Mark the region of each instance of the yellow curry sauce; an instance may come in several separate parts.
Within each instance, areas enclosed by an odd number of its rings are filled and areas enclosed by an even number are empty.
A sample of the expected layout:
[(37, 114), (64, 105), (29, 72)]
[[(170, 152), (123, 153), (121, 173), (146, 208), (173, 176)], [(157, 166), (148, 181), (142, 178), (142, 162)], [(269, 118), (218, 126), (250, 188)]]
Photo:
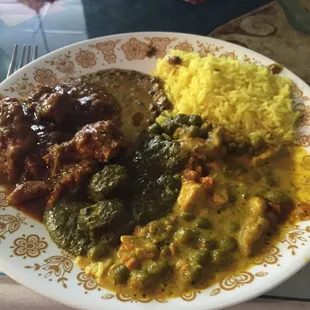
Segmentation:
[[(208, 175), (221, 185), (218, 193), (223, 193), (224, 184), (228, 183), (235, 199), (220, 209), (212, 209), (211, 199), (199, 194), (199, 183), (183, 179), (183, 184), (178, 200), (170, 214), (145, 226), (137, 227), (131, 235), (121, 236), (121, 248), (113, 250), (107, 258), (98, 263), (91, 263), (87, 257), (78, 257), (76, 261), (87, 272), (100, 278), (100, 285), (106, 288), (126, 295), (149, 296), (160, 298), (178, 296), (194, 287), (201, 289), (220, 281), (229, 274), (250, 268), (254, 260), (263, 255), (265, 247), (276, 244), (290, 225), (309, 217), (310, 205), (306, 203), (310, 201), (309, 187), (310, 171), (305, 171), (301, 165), (308, 151), (301, 147), (288, 147), (284, 153), (275, 156), (257, 167), (250, 166), (247, 155), (238, 159), (237, 168), (231, 163), (223, 168), (215, 170)], [(274, 218), (276, 226), (269, 232), (265, 233), (255, 228), (255, 223), (259, 222), (261, 214), (255, 214), (249, 204), (249, 199), (259, 199), (260, 188), (264, 182), (277, 182), (279, 188), (290, 197), (290, 202), (284, 208), (288, 208), (280, 221)], [(116, 283), (111, 270), (120, 264), (124, 264), (133, 272), (137, 272), (137, 280), (130, 280), (122, 285)], [(146, 277), (148, 273), (158, 274), (159, 285), (153, 285), (151, 280)], [(154, 266), (156, 262), (168, 262), (170, 266), (174, 266), (172, 273), (164, 266)], [(168, 240), (167, 245), (159, 251), (155, 243), (163, 240)], [(249, 250), (247, 246), (252, 243), (254, 248)], [(247, 171), (240, 174), (238, 169)], [(188, 231), (195, 232), (188, 235)], [(207, 218), (209, 221), (200, 221)]]

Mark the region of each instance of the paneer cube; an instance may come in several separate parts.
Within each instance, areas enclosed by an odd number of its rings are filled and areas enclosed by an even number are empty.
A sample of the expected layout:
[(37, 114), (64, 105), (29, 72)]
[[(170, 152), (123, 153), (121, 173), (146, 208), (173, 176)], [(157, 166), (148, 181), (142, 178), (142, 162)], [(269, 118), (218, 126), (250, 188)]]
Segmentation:
[(177, 202), (181, 210), (185, 212), (189, 212), (202, 208), (206, 206), (208, 196), (207, 193), (205, 186), (203, 184), (197, 183), (193, 181), (187, 181), (182, 184), (182, 186)]
[(267, 203), (265, 199), (261, 197), (257, 196), (253, 196), (249, 198), (247, 205), (249, 214), (247, 218), (240, 231), (239, 236), (239, 240), (240, 250), (243, 255), (247, 257), (253, 253), (253, 247), (256, 241), (263, 237), (263, 236), (267, 231), (270, 225), (269, 221), (268, 221), (266, 213), (267, 207)]

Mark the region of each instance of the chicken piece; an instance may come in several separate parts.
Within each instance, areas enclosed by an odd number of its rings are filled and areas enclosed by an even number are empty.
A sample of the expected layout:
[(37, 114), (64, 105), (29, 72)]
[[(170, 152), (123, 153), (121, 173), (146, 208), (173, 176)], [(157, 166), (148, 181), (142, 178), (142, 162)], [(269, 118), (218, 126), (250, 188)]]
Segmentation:
[(255, 167), (263, 165), (265, 162), (277, 156), (280, 152), (281, 148), (272, 146), (269, 146), (268, 149), (261, 154), (257, 156), (253, 157), (252, 162)]
[(203, 208), (207, 206), (207, 201), (209, 197), (208, 193), (205, 188), (204, 184), (197, 183), (192, 181), (185, 181), (182, 185), (182, 186), (177, 202), (181, 210), (185, 212), (189, 212), (193, 211), (197, 209)]
[(94, 170), (94, 162), (92, 161), (84, 160), (79, 163), (61, 166), (63, 167), (55, 174), (51, 176), (52, 189), (47, 204), (47, 208), (52, 207), (54, 203), (60, 196), (64, 191), (73, 191), (75, 192), (79, 190), (80, 186)]
[(270, 226), (269, 222), (266, 218), (267, 203), (265, 199), (261, 197), (257, 196), (252, 196), (248, 201), (249, 215), (240, 231), (239, 236), (239, 240), (240, 250), (243, 255), (247, 257), (253, 253), (253, 247), (256, 241), (258, 241), (266, 232)]
[(27, 181), (24, 183), (16, 186), (16, 187), (12, 193), (8, 196), (8, 202), (11, 204), (16, 205), (21, 204), (29, 200), (34, 199), (41, 198), (48, 195), (49, 191), (49, 186), (43, 181)]
[(0, 148), (2, 151), (0, 159), (0, 175), (2, 180), (10, 183), (16, 181), (21, 174), (25, 157), (32, 149), (36, 144), (37, 138), (36, 134), (32, 131), (28, 117), (24, 115), (22, 106), (17, 99), (9, 98), (5, 98), (0, 101)]
[(85, 125), (75, 136), (73, 140), (71, 140), (74, 145), (76, 150), (79, 154), (80, 158), (87, 159), (93, 158), (103, 163), (108, 162), (112, 158), (116, 156), (120, 149), (122, 145), (123, 135), (114, 124), (110, 121), (100, 121), (93, 124)]
[(55, 124), (48, 122), (40, 122), (40, 124), (36, 124), (31, 126), (31, 129), (35, 132), (38, 137), (37, 147), (40, 154), (45, 155), (48, 151), (48, 150), (52, 145), (62, 143), (62, 142), (70, 140), (75, 135), (72, 133), (68, 132), (60, 131), (57, 129)]
[(95, 123), (84, 126), (81, 130), (77, 132), (73, 139), (70, 140), (59, 145), (53, 145), (48, 154), (44, 158), (45, 162), (51, 169), (51, 174), (57, 174), (62, 164), (69, 161), (74, 162), (84, 160), (96, 160), (102, 163), (108, 162), (109, 160), (117, 155), (121, 148), (123, 143), (123, 135), (112, 121), (100, 121)]
[(66, 121), (68, 116), (72, 114), (75, 108), (75, 104), (66, 91), (63, 87), (59, 86), (53, 89), (46, 87), (43, 88), (47, 91), (41, 93), (43, 94), (38, 99), (36, 111), (40, 118), (51, 121), (57, 125), (60, 126)]
[(26, 158), (24, 164), (24, 168), (26, 179), (43, 179), (48, 173), (45, 163), (42, 158), (42, 157), (37, 154), (36, 154)]
[[(120, 108), (116, 100), (105, 88), (98, 84), (86, 82), (80, 80), (76, 80), (52, 87), (40, 86), (34, 92), (30, 94), (27, 100), (27, 109), (35, 113), (34, 123), (44, 120), (55, 124), (57, 128), (68, 129), (71, 131), (75, 131), (82, 126), (101, 120), (116, 120), (120, 118)], [(70, 122), (67, 121), (70, 116)]]
[(267, 201), (263, 198), (259, 196), (253, 196), (249, 198), (247, 203), (249, 208), (250, 214), (257, 216), (262, 216), (264, 215), (267, 208)]
[(251, 218), (251, 217), (246, 220), (246, 221), (240, 232), (239, 239), (240, 250), (243, 255), (247, 257), (251, 256), (251, 255), (253, 251), (253, 246), (256, 241), (264, 234), (269, 227), (269, 221), (266, 219), (262, 217), (255, 217)]

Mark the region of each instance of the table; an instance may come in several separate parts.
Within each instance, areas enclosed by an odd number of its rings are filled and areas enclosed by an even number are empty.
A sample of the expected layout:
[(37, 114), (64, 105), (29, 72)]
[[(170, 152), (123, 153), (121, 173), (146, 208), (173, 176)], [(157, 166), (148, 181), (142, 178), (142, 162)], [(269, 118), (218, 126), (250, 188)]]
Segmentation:
[[(37, 44), (39, 48), (39, 54), (43, 55), (56, 49), (85, 39), (117, 33), (139, 31), (172, 31), (208, 35), (241, 44), (266, 55), (285, 65), (310, 84), (310, 63), (308, 59), (310, 52), (310, 18), (305, 12), (310, 9), (310, 0), (278, 0), (279, 4), (270, 0), (207, 0), (199, 5), (193, 5), (180, 0), (62, 0), (49, 3), (38, 0), (1, 0), (0, 5), (0, 82), (5, 78), (14, 44)], [(267, 294), (264, 298), (271, 298), (281, 300), (271, 302), (265, 299), (256, 301), (250, 304), (252, 309), (271, 309), (272, 306), (290, 309), (310, 309), (310, 303), (292, 304), (282, 303), (286, 299), (298, 301), (310, 302), (310, 267), (308, 266), (293, 278)], [(12, 305), (12, 301), (9, 297), (10, 290), (19, 290), (21, 296), (27, 300), (36, 299), (36, 308), (40, 309), (41, 302), (54, 310), (55, 304), (35, 295), (13, 282), (2, 274), (0, 281), (0, 292), (1, 300), (6, 300), (7, 309)], [(279, 3), (285, 10), (286, 19), (280, 7)], [(246, 307), (237, 308), (233, 309), (246, 309)], [(58, 309), (68, 309), (63, 306)]]

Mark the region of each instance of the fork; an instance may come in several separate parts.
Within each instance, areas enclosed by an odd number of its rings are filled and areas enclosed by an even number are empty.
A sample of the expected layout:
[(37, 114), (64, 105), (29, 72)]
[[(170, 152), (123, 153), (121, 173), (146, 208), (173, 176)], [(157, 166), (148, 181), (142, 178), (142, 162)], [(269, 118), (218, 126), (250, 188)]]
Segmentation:
[(36, 59), (38, 56), (38, 44), (33, 47), (30, 45), (23, 45), (21, 52), (21, 53), (18, 64), (17, 66), (18, 52), (18, 45), (16, 44), (15, 43), (11, 58), (11, 60), (8, 71), (7, 76), (8, 77), (15, 71), (21, 68), (25, 65)]

